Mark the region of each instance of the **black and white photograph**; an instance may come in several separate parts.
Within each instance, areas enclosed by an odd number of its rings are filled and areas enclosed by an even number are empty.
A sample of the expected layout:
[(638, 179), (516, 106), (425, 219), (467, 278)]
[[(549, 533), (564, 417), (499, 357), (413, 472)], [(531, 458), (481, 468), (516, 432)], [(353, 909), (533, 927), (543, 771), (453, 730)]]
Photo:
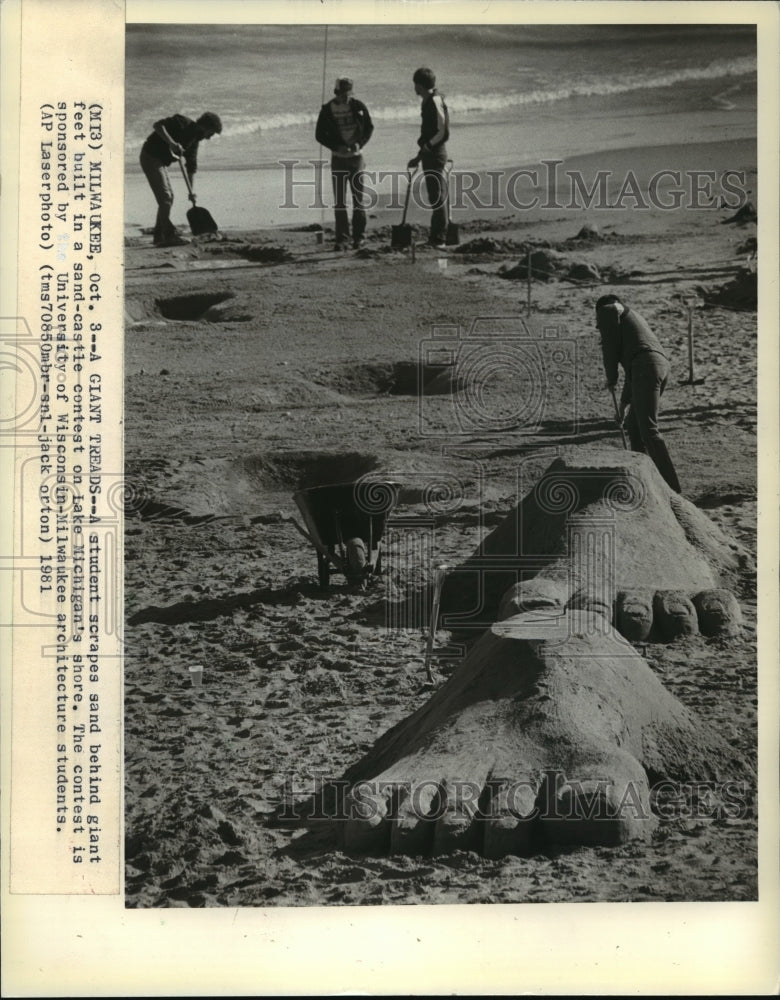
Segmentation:
[(755, 24), (515, 24), (341, 25), (128, 25), (126, 40), (125, 367), (126, 526), (125, 531), (125, 905), (131, 908), (559, 902), (732, 901), (756, 900), (756, 594), (757, 96)]
[(359, 0), (3, 0), (0, 4), (0, 241), (0, 466), (8, 515), (0, 520), (0, 589), (3, 996), (742, 994), (776, 988), (778, 776), (778, 347), (780, 18), (774, 4), (607, 2)]

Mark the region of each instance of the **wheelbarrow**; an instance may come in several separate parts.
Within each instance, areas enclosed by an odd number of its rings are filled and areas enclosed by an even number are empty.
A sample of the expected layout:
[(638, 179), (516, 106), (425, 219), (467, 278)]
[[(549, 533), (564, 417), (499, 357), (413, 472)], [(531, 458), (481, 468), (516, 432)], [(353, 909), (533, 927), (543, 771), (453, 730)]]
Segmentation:
[(357, 480), (359, 481), (312, 487), (295, 492), (293, 498), (304, 520), (305, 528), (292, 518), (295, 528), (313, 545), (317, 554), (318, 578), (321, 589), (327, 589), (333, 569), (343, 573), (349, 585), (365, 587), (369, 577), (381, 573), (381, 543), (387, 518), (397, 502), (400, 485), (390, 481)]

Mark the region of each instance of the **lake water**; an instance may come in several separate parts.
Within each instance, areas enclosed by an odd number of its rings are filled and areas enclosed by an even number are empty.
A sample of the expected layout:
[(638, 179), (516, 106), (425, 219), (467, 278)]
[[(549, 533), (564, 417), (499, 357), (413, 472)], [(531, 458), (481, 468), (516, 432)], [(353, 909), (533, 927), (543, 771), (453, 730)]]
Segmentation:
[[(756, 38), (751, 26), (618, 26), (514, 25), (488, 26), (330, 25), (274, 26), (128, 25), (126, 55), (126, 180), (125, 219), (128, 225), (151, 225), (155, 206), (137, 161), (140, 147), (155, 120), (179, 111), (192, 117), (213, 109), (223, 118), (223, 134), (201, 145), (198, 196), (225, 229), (330, 220), (330, 211), (311, 206), (313, 187), (293, 187), (297, 209), (281, 208), (289, 193), (289, 178), (314, 182), (310, 161), (322, 155), (313, 135), (323, 93), (329, 100), (336, 76), (347, 75), (354, 79), (355, 95), (368, 104), (376, 129), (365, 155), (367, 169), (399, 172), (416, 149), (420, 108), (411, 80), (414, 69), (425, 64), (434, 69), (451, 114), (449, 151), (458, 170), (490, 170), (611, 149), (756, 137)], [(182, 177), (171, 171), (177, 198), (175, 217), (188, 206)]]

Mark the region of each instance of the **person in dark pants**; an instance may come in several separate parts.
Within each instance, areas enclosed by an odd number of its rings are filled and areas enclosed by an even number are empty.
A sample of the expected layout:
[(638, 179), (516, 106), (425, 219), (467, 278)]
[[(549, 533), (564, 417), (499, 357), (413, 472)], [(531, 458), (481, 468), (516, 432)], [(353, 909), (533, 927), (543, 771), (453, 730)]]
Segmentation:
[(609, 390), (615, 390), (618, 379), (618, 363), (624, 368), (624, 382), (619, 406), (620, 420), (624, 419), (632, 450), (647, 453), (670, 488), (680, 494), (681, 489), (674, 465), (658, 427), (658, 418), (660, 399), (667, 385), (670, 374), (669, 361), (659, 341), (642, 316), (628, 307), (613, 293), (599, 298), (596, 304), (596, 320), (601, 339), (602, 356)]
[(440, 249), (445, 245), (449, 211), (446, 172), (447, 152), (446, 143), (449, 138), (449, 113), (443, 97), (436, 88), (436, 75), (428, 68), (419, 68), (413, 75), (414, 91), (421, 99), (421, 133), (417, 142), (419, 153), (407, 163), (407, 169), (412, 170), (421, 162), (424, 173), (427, 194), (432, 213), (429, 245)]
[(158, 209), (153, 238), (155, 246), (163, 247), (184, 244), (188, 242), (171, 222), (170, 216), (174, 198), (167, 169), (175, 160), (183, 156), (191, 185), (197, 169), (198, 146), (200, 142), (222, 132), (221, 119), (212, 112), (206, 112), (195, 121), (179, 113), (155, 122), (152, 133), (146, 139), (141, 150), (140, 163), (158, 204)]
[(336, 80), (333, 98), (321, 107), (316, 127), (315, 136), (318, 142), (332, 152), (331, 168), (333, 185), (336, 234), (335, 250), (345, 250), (349, 239), (350, 229), (347, 207), (347, 189), (351, 191), (353, 211), (352, 218), (352, 239), (354, 248), (359, 249), (363, 244), (366, 225), (364, 174), (365, 167), (362, 152), (373, 132), (373, 125), (367, 106), (352, 96), (353, 82), (349, 78), (343, 77)]

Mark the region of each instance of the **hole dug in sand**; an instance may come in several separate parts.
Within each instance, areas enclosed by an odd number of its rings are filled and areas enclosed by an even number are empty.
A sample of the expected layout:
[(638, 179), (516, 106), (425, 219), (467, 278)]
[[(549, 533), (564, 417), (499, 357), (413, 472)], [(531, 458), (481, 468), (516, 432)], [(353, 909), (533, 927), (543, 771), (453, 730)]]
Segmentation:
[[(648, 837), (654, 825), (651, 785), (656, 781), (730, 781), (747, 778), (747, 768), (730, 747), (663, 687), (649, 665), (610, 622), (618, 593), (623, 616), (641, 632), (654, 605), (651, 595), (664, 592), (672, 618), (698, 613), (688, 594), (708, 594), (697, 602), (714, 623), (735, 614), (736, 599), (722, 586), (747, 568), (745, 553), (688, 501), (670, 491), (647, 456), (581, 449), (557, 459), (504, 522), (486, 537), (477, 551), (447, 578), (441, 598), (442, 628), (472, 627), (482, 633), (456, 672), (418, 711), (386, 733), (344, 777), (347, 790), (338, 827), (344, 847), (351, 851), (444, 852), (459, 848), (477, 850), (489, 857), (532, 851), (541, 843), (614, 844)], [(519, 596), (524, 612), (496, 622), (503, 596), (505, 613)], [(524, 592), (505, 596), (525, 570)]]
[(354, 481), (378, 468), (380, 461), (377, 456), (358, 452), (269, 452), (239, 457), (165, 463), (147, 467), (145, 462), (128, 465), (126, 478), (118, 498), (127, 516), (142, 518), (176, 519), (195, 524), (216, 517), (254, 515), (267, 504), (269, 493), (289, 494), (299, 489)]
[(205, 318), (205, 314), (214, 306), (222, 303), (234, 297), (234, 293), (227, 291), (201, 291), (156, 300), (156, 307), (160, 314), (166, 319), (177, 321), (197, 321)]
[(345, 366), (334, 371), (322, 374), (317, 381), (343, 393), (359, 396), (389, 395), (410, 396), (448, 394), (459, 387), (455, 364), (431, 364), (418, 361), (407, 362), (383, 363)]
[(380, 463), (378, 456), (356, 452), (337, 452), (292, 451), (275, 453), (271, 452), (260, 455), (246, 457), (235, 464), (254, 486), (271, 486), (295, 490), (351, 482), (377, 469)]

